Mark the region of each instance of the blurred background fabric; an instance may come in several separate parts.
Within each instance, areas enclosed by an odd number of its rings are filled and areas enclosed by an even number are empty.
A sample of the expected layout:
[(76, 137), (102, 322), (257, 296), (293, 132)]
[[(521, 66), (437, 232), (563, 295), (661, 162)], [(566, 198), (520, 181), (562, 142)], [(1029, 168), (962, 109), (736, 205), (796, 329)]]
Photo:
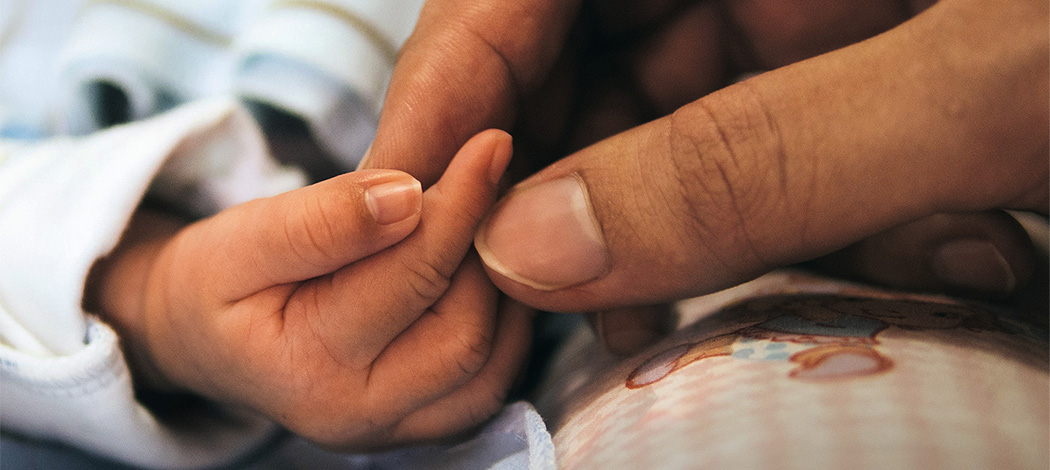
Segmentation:
[[(83, 135), (119, 123), (144, 119), (184, 103), (216, 97), (236, 97), (249, 104), (264, 126), (275, 123), (270, 134), (309, 138), (308, 142), (287, 148), (290, 158), (323, 160), (295, 162), (320, 178), (355, 168), (371, 141), (398, 49), (411, 33), (423, 0), (372, 1), (368, 0), (0, 0), (0, 139), (39, 139), (62, 134)], [(286, 139), (278, 148), (289, 147)]]

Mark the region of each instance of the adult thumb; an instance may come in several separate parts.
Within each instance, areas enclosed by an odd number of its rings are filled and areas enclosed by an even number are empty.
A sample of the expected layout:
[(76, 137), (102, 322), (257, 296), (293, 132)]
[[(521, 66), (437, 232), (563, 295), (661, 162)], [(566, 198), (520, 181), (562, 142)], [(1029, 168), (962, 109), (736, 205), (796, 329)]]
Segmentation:
[(480, 229), (475, 243), (494, 281), (506, 293), (534, 307), (556, 311), (582, 311), (647, 304), (715, 291), (745, 281), (775, 267), (818, 257), (888, 228), (935, 213), (1010, 208), (1046, 211), (1047, 199), (1047, 7), (1044, 2), (1017, 2), (997, 7), (970, 0), (943, 1), (910, 21), (876, 38), (749, 79), (689, 104), (672, 115), (609, 138), (564, 159), (518, 185), (500, 203)]

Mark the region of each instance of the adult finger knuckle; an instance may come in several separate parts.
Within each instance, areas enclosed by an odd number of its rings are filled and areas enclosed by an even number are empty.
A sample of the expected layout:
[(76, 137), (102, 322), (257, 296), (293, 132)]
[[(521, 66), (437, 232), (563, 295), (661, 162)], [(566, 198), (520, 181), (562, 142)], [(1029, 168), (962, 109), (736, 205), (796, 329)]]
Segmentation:
[(725, 244), (711, 249), (750, 257), (751, 264), (770, 265), (763, 246), (782, 240), (766, 240), (766, 233), (759, 228), (789, 207), (786, 159), (783, 144), (775, 122), (758, 94), (748, 87), (738, 83), (733, 93), (715, 94), (679, 109), (667, 119), (666, 132), (670, 176), (676, 183), (677, 197), (680, 203), (675, 205), (694, 233), (712, 242)]

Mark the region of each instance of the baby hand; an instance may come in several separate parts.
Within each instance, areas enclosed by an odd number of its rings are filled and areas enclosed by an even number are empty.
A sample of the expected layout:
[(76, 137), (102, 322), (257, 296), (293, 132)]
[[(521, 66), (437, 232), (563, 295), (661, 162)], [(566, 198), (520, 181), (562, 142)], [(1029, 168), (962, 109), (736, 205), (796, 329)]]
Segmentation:
[(472, 427), (496, 411), (515, 377), (529, 342), (530, 314), (517, 304), (497, 310), (497, 296), (470, 247), (478, 223), (495, 201), (498, 181), (511, 155), (510, 136), (491, 130), (478, 134), (462, 147), (439, 182), (424, 192), (408, 174), (391, 170), (367, 170), (346, 174), (299, 190), (242, 204), (168, 235), (128, 233), (114, 254), (98, 268), (98, 304), (104, 315), (120, 332), (136, 370), (152, 383), (259, 410), (300, 435), (328, 447), (360, 450), (434, 439)]

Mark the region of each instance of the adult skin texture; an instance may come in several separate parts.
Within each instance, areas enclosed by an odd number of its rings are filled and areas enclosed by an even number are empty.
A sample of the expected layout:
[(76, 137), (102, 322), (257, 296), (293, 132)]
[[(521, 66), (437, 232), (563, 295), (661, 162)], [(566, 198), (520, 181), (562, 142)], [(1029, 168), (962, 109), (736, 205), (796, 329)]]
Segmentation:
[[(1033, 273), (1032, 245), (1016, 223), (998, 210), (1011, 209), (1048, 213), (1048, 5), (1038, 0), (995, 4), (973, 0), (945, 0), (937, 3), (878, 0), (830, 1), (728, 0), (716, 2), (607, 2), (430, 0), (396, 67), (376, 139), (364, 167), (404, 169), (428, 185), (467, 136), (490, 126), (514, 130), (519, 157), (535, 162), (555, 162), (515, 186), (483, 225), (475, 242), (493, 282), (509, 295), (539, 309), (600, 313), (599, 333), (615, 350), (630, 350), (652, 339), (668, 322), (651, 305), (726, 288), (776, 267), (818, 258), (845, 274), (894, 286), (1002, 298), (1022, 290)], [(731, 86), (740, 73), (773, 69)]]

